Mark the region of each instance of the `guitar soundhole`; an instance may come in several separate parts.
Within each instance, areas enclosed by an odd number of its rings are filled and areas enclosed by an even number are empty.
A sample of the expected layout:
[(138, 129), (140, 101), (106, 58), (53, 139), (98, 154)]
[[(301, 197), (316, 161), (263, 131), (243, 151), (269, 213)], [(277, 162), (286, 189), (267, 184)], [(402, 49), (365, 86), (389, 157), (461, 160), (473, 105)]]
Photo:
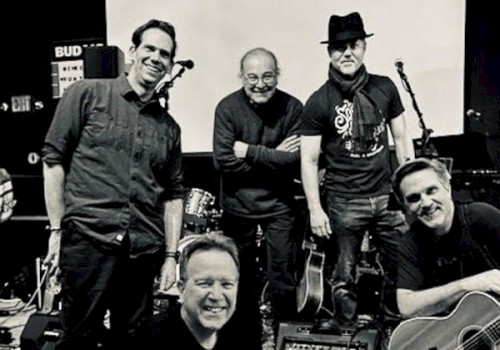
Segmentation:
[(471, 350), (495, 350), (494, 344), (488, 336), (488, 335), (477, 330), (469, 330), (464, 333), (462, 337), (462, 341), (460, 345), (466, 350), (470, 349)]

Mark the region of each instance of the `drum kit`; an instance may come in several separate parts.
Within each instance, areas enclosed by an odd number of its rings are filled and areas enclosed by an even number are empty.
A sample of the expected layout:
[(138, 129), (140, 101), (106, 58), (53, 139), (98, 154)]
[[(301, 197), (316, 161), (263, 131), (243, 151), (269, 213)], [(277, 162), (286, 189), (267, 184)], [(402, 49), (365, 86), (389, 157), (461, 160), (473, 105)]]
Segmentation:
[(184, 200), (183, 231), (182, 236), (187, 236), (191, 234), (197, 234), (220, 230), (220, 224), (221, 212), (215, 206), (215, 201), (216, 197), (211, 193), (201, 188), (190, 188), (186, 193)]

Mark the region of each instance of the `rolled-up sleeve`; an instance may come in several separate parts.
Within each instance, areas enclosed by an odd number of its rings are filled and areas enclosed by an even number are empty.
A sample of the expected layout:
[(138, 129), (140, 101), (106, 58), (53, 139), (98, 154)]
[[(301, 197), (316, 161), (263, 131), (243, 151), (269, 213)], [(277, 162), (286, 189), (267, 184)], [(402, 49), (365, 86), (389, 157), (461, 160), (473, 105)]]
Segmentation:
[(81, 80), (70, 85), (61, 98), (58, 103), (52, 120), (44, 141), (42, 149), (42, 159), (47, 164), (60, 164), (67, 166), (71, 158), (72, 153), (78, 142), (85, 115), (85, 107), (90, 98), (91, 92)]

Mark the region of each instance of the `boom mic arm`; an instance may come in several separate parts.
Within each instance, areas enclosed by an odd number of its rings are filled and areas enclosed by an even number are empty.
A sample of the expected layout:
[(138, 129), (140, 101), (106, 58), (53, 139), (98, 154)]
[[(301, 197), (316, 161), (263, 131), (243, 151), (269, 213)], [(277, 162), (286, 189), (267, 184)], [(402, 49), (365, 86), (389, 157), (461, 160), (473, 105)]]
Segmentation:
[(395, 60), (395, 65), (402, 81), (403, 87), (409, 94), (412, 100), (412, 104), (417, 114), (418, 118), (418, 124), (422, 131), (422, 135), (420, 140), (418, 140), (417, 145), (419, 149), (415, 149), (415, 154), (417, 157), (420, 156), (436, 158), (438, 155), (437, 151), (434, 146), (430, 140), (430, 136), (433, 131), (432, 129), (428, 129), (424, 121), (422, 113), (419, 108), (413, 91), (406, 75), (403, 69), (403, 60), (399, 58)]
[(186, 69), (192, 69), (194, 66), (194, 62), (190, 59), (186, 60), (175, 61), (173, 65), (177, 65), (181, 66), (180, 70), (168, 81), (164, 82), (158, 90), (157, 90), (159, 95), (165, 99), (165, 109), (168, 110), (169, 91), (168, 90), (173, 86), (175, 79), (176, 79), (182, 76)]

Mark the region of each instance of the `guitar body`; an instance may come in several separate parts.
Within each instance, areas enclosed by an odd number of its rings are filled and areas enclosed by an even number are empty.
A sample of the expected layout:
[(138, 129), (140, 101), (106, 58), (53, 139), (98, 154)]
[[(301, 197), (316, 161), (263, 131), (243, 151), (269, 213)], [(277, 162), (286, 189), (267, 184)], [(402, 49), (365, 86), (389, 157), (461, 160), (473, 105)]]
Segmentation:
[(324, 288), (323, 281), (323, 270), (325, 258), (324, 253), (319, 252), (312, 248), (309, 248), (306, 255), (304, 271), (297, 290), (297, 312), (309, 315), (316, 315), (319, 311), (322, 305), (323, 301)]
[(389, 341), (389, 350), (474, 350), (500, 350), (500, 303), (490, 295), (480, 292), (471, 292), (464, 296), (453, 311), (447, 317), (418, 317), (404, 321), (396, 327)]

